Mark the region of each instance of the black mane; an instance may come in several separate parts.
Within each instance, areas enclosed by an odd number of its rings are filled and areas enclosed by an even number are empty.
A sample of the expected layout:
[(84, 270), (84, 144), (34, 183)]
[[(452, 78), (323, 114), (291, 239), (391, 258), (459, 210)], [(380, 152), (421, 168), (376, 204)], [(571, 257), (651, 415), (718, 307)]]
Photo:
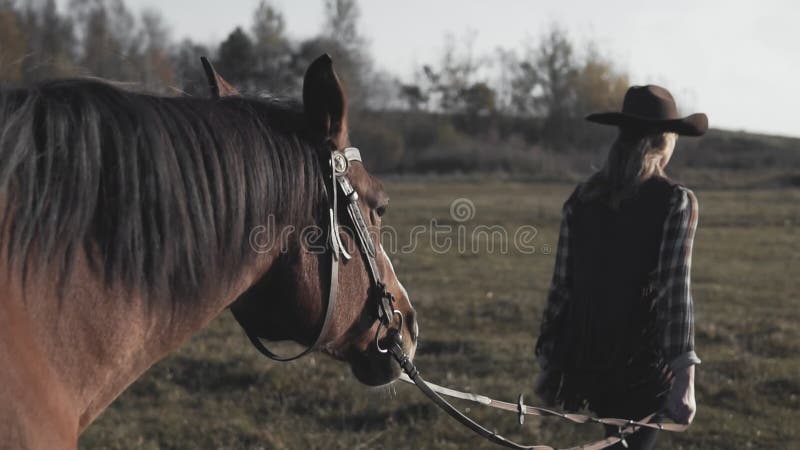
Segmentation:
[(85, 249), (94, 270), (102, 270), (107, 284), (123, 283), (124, 287), (188, 298), (234, 277), (255, 254), (247, 238), (254, 227), (268, 224), (268, 216), (273, 213), (277, 224), (314, 224), (321, 198), (319, 147), (310, 143), (301, 107), (295, 103), (277, 100), (230, 98), (215, 100), (184, 97), (161, 97), (129, 92), (96, 80), (56, 80), (21, 89), (0, 91), (0, 231), (10, 267), (19, 269), (24, 281), (28, 272), (57, 271), (60, 281), (68, 278), (77, 250)]

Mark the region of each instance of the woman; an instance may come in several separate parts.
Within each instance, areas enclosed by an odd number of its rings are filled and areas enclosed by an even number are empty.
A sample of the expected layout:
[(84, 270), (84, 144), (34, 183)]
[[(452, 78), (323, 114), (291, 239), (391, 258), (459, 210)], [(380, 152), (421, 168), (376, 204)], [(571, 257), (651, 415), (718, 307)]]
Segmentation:
[[(667, 90), (657, 86), (633, 86), (626, 92), (622, 112), (591, 114), (587, 120), (620, 128), (603, 168), (577, 187), (564, 205), (556, 265), (536, 349), (537, 358), (542, 369), (536, 383), (536, 391), (549, 403), (558, 403), (570, 411), (587, 407), (601, 417), (640, 419), (655, 411), (663, 411), (676, 422), (689, 424), (695, 415), (694, 366), (701, 363), (694, 351), (694, 334), (692, 301), (689, 288), (692, 244), (698, 217), (697, 201), (692, 191), (671, 181), (665, 174), (678, 135), (700, 136), (709, 128), (705, 113), (679, 118), (675, 102)], [(626, 438), (630, 448), (652, 449), (656, 433), (653, 429), (643, 429)], [(607, 436), (618, 430), (607, 429)]]

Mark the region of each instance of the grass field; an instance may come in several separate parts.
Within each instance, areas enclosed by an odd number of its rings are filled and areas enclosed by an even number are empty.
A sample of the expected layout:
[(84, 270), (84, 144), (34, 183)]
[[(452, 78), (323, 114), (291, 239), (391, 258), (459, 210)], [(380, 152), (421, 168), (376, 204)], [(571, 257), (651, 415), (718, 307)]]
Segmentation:
[[(251, 346), (228, 312), (171, 356), (158, 364), (118, 399), (80, 439), (81, 449), (191, 449), (195, 448), (298, 449), (421, 449), (495, 448), (466, 431), (429, 402), (413, 386), (401, 385), (372, 390), (357, 383), (345, 365), (319, 355), (284, 364), (264, 360)], [(661, 433), (660, 449), (800, 449), (800, 299), (800, 188), (775, 188), (766, 183), (747, 182), (710, 183), (711, 175), (691, 175), (702, 208), (693, 264), (693, 287), (697, 324), (697, 350), (703, 362), (697, 373), (698, 416), (686, 434)], [(415, 252), (397, 252), (392, 260), (419, 314), (421, 333), (416, 362), (429, 380), (511, 401), (521, 392), (533, 404), (532, 382), (538, 370), (532, 358), (535, 340), (555, 255), (546, 248), (556, 246), (560, 206), (571, 190), (571, 184), (469, 179), (459, 180), (398, 179), (386, 181), (392, 201), (385, 223), (397, 228), (401, 243), (407, 243), (411, 227), (429, 224), (431, 219), (457, 227), (449, 208), (456, 198), (468, 198), (475, 206), (475, 217), (462, 224), (468, 232), (478, 225), (500, 225), (512, 231), (529, 224), (539, 230), (533, 242), (537, 252), (528, 255), (510, 248), (508, 254), (488, 250), (437, 252), (429, 246), (430, 234), (424, 235)], [(532, 417), (520, 428), (514, 415), (473, 408), (469, 412), (509, 438), (564, 447), (597, 439), (600, 428)], [(751, 180), (753, 173), (735, 175), (732, 179)]]

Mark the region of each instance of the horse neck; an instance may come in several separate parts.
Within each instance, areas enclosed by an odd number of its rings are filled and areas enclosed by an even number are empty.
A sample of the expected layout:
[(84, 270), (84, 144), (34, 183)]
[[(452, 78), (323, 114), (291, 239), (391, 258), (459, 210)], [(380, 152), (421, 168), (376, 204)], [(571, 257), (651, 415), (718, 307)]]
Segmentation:
[[(8, 269), (0, 266), (0, 292), (6, 292), (0, 301), (0, 366), (13, 368), (0, 374), (0, 385), (27, 387), (31, 395), (42, 395), (42, 389), (56, 403), (39, 412), (29, 411), (38, 423), (49, 414), (55, 415), (52, 426), (74, 431), (75, 438), (109, 404), (147, 369), (198, 331), (230, 304), (270, 268), (277, 254), (261, 254), (238, 278), (209, 297), (182, 302), (168, 296), (158, 299), (107, 288), (101, 276), (91, 271), (84, 255), (80, 257), (59, 299), (56, 288), (46, 283), (29, 283), (25, 289), (8, 277)], [(35, 402), (35, 398), (28, 396), (28, 400), (20, 399), (20, 404)], [(32, 383), (31, 376), (35, 376), (38, 382)], [(0, 420), (5, 417), (0, 407)]]

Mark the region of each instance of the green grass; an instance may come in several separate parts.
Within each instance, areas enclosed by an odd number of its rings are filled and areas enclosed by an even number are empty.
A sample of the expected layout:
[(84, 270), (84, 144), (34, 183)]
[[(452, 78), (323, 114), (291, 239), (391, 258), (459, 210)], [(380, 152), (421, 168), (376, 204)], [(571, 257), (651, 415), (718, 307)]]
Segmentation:
[[(251, 346), (229, 313), (225, 313), (178, 351), (155, 366), (116, 401), (81, 437), (81, 448), (162, 449), (209, 448), (251, 449), (340, 448), (445, 449), (492, 448), (441, 412), (411, 385), (371, 390), (357, 383), (345, 365), (319, 355), (284, 364), (264, 360)], [(797, 424), (800, 419), (800, 303), (800, 188), (747, 187), (714, 190), (697, 175), (701, 216), (693, 266), (693, 288), (697, 321), (697, 350), (703, 361), (697, 372), (698, 418), (685, 434), (661, 433), (658, 449), (800, 448)], [(511, 229), (527, 224), (537, 227), (536, 254), (472, 252), (436, 254), (424, 240), (414, 253), (394, 255), (393, 262), (419, 314), (421, 333), (416, 363), (429, 380), (511, 401), (521, 392), (533, 404), (532, 382), (538, 370), (533, 358), (534, 344), (555, 255), (543, 252), (544, 246), (556, 247), (560, 207), (572, 188), (569, 184), (486, 180), (388, 180), (387, 185), (393, 201), (385, 222), (397, 228), (403, 244), (411, 227), (435, 219), (455, 226), (448, 209), (455, 198), (468, 198), (477, 206), (474, 219), (465, 223), (468, 231), (477, 224), (499, 224)], [(600, 429), (531, 416), (521, 428), (514, 415), (472, 406), (470, 413), (505, 436), (521, 441), (566, 446), (597, 439)]]

